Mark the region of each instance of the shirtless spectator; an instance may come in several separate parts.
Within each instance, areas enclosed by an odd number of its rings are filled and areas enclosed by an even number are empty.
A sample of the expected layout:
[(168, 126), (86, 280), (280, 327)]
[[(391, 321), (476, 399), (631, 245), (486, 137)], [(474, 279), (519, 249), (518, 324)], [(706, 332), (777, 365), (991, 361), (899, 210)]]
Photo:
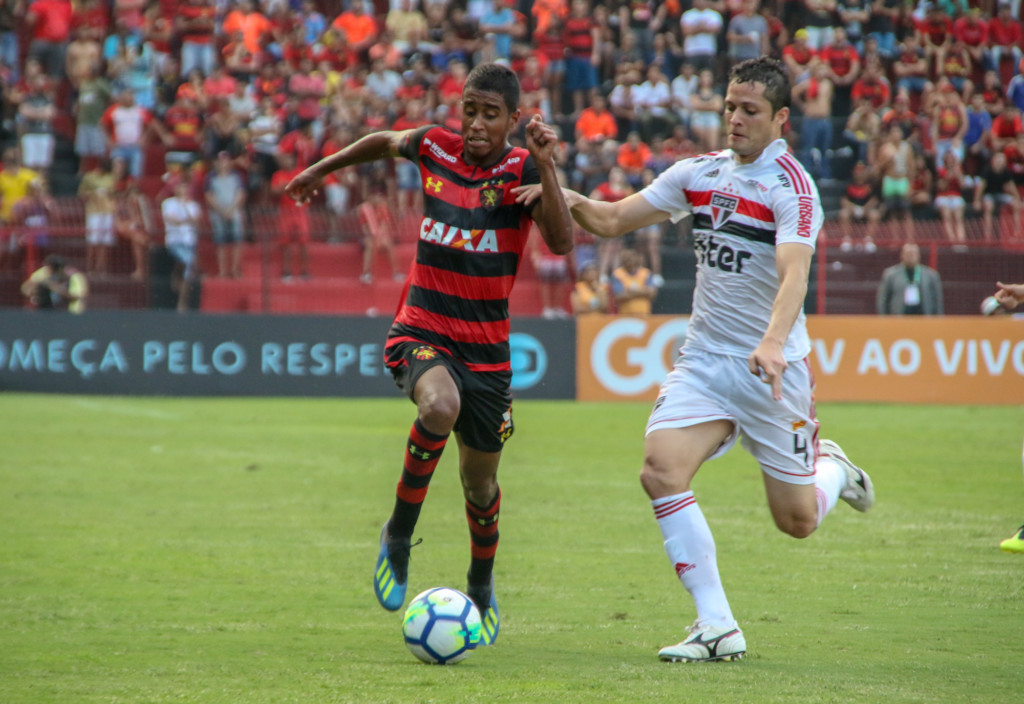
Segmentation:
[(792, 92), (793, 103), (802, 113), (800, 141), (800, 160), (815, 179), (831, 179), (831, 172), (828, 153), (831, 146), (833, 134), (831, 118), (834, 93), (833, 84), (827, 76), (828, 68), (820, 62), (816, 62), (812, 65), (810, 76), (793, 87)]
[(908, 242), (914, 240), (914, 227), (910, 207), (910, 187), (915, 171), (915, 162), (913, 149), (909, 143), (904, 140), (902, 129), (897, 125), (892, 125), (879, 149), (878, 171), (882, 180), (882, 197), (887, 217), (900, 217), (905, 238)]

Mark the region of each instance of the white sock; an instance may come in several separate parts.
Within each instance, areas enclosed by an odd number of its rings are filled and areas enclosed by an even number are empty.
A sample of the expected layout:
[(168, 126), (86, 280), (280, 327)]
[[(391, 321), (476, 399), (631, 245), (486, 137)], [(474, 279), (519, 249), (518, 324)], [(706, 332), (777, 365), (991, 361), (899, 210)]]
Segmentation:
[(691, 491), (653, 500), (651, 504), (664, 539), (665, 551), (682, 584), (694, 599), (699, 622), (720, 627), (735, 627), (736, 623), (724, 591), (717, 566), (715, 544), (709, 526)]
[(819, 455), (815, 464), (815, 483), (818, 508), (817, 525), (821, 524), (825, 517), (835, 506), (839, 500), (840, 494), (846, 483), (846, 471), (839, 463), (829, 457)]

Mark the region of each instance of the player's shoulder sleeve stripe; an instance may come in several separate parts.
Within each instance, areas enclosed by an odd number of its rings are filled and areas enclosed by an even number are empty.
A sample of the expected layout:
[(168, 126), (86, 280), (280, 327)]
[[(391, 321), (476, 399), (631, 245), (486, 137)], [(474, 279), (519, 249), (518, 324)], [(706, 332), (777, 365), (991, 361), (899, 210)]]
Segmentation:
[(788, 154), (784, 154), (776, 159), (776, 161), (789, 177), (793, 184), (794, 191), (799, 195), (811, 195), (811, 190), (809, 180), (807, 175), (802, 166), (794, 160), (792, 156)]

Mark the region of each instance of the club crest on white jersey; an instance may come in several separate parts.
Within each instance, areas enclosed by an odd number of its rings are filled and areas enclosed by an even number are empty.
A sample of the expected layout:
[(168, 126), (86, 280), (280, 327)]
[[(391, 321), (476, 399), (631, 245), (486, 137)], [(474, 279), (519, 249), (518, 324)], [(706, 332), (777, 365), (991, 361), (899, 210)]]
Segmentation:
[(717, 191), (711, 193), (710, 206), (713, 228), (717, 230), (721, 228), (737, 210), (739, 203), (739, 198), (734, 195)]

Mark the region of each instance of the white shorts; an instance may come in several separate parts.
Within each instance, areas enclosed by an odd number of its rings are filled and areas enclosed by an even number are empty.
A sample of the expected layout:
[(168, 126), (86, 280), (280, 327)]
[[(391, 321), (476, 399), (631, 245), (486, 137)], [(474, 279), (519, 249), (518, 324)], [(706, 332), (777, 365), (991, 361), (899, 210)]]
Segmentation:
[(87, 244), (94, 245), (112, 245), (115, 243), (114, 228), (114, 217), (112, 213), (94, 213), (86, 216), (86, 232), (85, 237)]
[(772, 399), (770, 386), (750, 373), (746, 358), (718, 355), (699, 350), (686, 349), (676, 362), (661, 388), (647, 425), (646, 434), (660, 430), (688, 427), (716, 420), (727, 420), (733, 423), (733, 432), (708, 459), (721, 456), (734, 446), (739, 436), (741, 444), (759, 463), (764, 473), (786, 483), (804, 485), (814, 483), (818, 423), (815, 412), (813, 375), (806, 359), (791, 363), (783, 375), (783, 399), (779, 402)]

